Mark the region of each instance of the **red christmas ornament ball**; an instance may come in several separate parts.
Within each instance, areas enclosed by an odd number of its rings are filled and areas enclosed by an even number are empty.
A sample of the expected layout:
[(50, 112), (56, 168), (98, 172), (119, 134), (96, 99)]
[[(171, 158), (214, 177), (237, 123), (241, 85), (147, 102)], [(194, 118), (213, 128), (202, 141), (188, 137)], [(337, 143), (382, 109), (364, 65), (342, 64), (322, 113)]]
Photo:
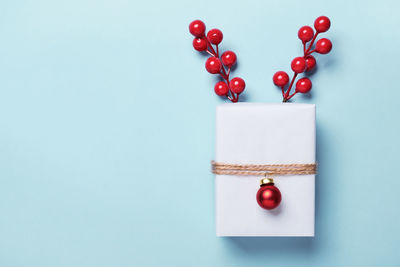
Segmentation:
[(189, 25), (189, 29), (190, 33), (196, 37), (203, 37), (205, 35), (205, 31), (206, 27), (204, 23), (200, 20), (193, 20)]
[(236, 60), (237, 58), (235, 53), (231, 51), (227, 51), (223, 53), (221, 57), (222, 62), (225, 66), (230, 67), (236, 63)]
[(291, 65), (292, 70), (297, 73), (301, 73), (305, 71), (306, 67), (306, 62), (304, 58), (302, 57), (297, 57), (292, 60)]
[(270, 210), (274, 209), (279, 206), (280, 203), (282, 198), (280, 190), (275, 186), (272, 179), (267, 178), (261, 180), (261, 185), (258, 191), (256, 196), (257, 202), (259, 206), (265, 209)]
[(205, 39), (203, 38), (194, 38), (193, 42), (193, 46), (195, 50), (200, 51), (205, 51), (207, 48), (207, 43)]
[(232, 91), (233, 92), (237, 94), (239, 94), (243, 92), (245, 88), (245, 82), (242, 78), (236, 77), (232, 79), (229, 84)]
[(316, 44), (316, 52), (320, 53), (321, 54), (326, 54), (330, 52), (332, 48), (332, 44), (330, 40), (326, 38), (321, 38), (323, 39), (318, 40)]
[(215, 93), (219, 96), (223, 96), (227, 95), (229, 91), (229, 87), (228, 86), (225, 82), (221, 81), (219, 82), (217, 82), (214, 88)]
[(219, 29), (212, 29), (207, 33), (207, 37), (210, 42), (215, 45), (217, 45), (221, 42), (223, 38), (223, 34), (222, 33)]
[(314, 26), (317, 32), (322, 33), (320, 32), (325, 32), (329, 30), (331, 23), (329, 18), (325, 16), (321, 16), (317, 18), (314, 23)]
[(209, 58), (208, 58), (205, 64), (205, 67), (208, 72), (212, 74), (216, 74), (220, 72), (222, 65), (220, 61), (217, 57), (211, 57)]
[(296, 84), (296, 91), (300, 93), (307, 93), (311, 90), (312, 86), (310, 79), (306, 78), (302, 78), (298, 80)]
[(306, 71), (311, 71), (316, 65), (316, 60), (312, 55), (308, 55), (305, 60), (306, 62)]
[(274, 74), (273, 79), (274, 84), (278, 86), (285, 86), (289, 81), (289, 77), (287, 73), (283, 71), (279, 71)]
[(307, 42), (311, 40), (313, 38), (314, 34), (314, 30), (309, 26), (304, 26), (299, 29), (298, 34), (299, 39), (303, 41), (303, 42)]

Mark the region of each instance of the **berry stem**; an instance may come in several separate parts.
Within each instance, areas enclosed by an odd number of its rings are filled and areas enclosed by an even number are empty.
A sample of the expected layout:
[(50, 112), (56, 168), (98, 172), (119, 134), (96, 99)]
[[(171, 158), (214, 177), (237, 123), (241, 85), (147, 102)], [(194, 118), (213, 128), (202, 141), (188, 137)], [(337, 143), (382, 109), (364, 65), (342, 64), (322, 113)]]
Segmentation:
[(221, 69), (222, 69), (223, 75), (227, 78), (225, 79), (229, 81), (229, 73), (228, 75), (225, 69), (225, 66), (223, 65)]
[(231, 96), (228, 94), (227, 93), (227, 98), (232, 102), (234, 103), (238, 101), (238, 96), (240, 95), (234, 95), (236, 94), (231, 91), (230, 92)]
[(311, 54), (317, 50), (315, 49), (310, 51), (304, 56), (307, 56)]
[[(298, 74), (298, 73), (295, 72), (293, 77), (287, 90), (285, 94), (284, 92), (284, 88), (282, 86), (283, 102), (287, 102), (290, 99), (295, 95), (297, 94), (297, 91), (296, 91), (292, 94), (290, 94), (290, 92), (292, 88)], [(309, 55), (316, 51), (315, 49), (313, 50), (311, 50), (314, 43), (319, 33), (318, 30), (315, 35), (313, 37), (307, 49), (306, 48), (306, 42), (304, 41), (302, 41), (303, 45), (303, 51), (304, 55), (303, 57), (304, 59)]]
[(305, 56), (309, 54), (309, 52), (311, 49), (315, 41), (315, 40), (317, 37), (319, 33), (318, 30), (315, 35), (313, 37), (306, 51), (305, 52)]
[[(227, 95), (227, 97), (232, 103), (238, 102), (239, 94), (235, 94), (231, 89), (229, 84), (230, 82), (229, 77), (231, 69), (229, 66), (228, 71), (225, 70), (225, 66), (223, 64), (221, 70), (221, 71), (219, 74), (226, 82), (228, 86), (229, 92)], [(215, 50), (207, 37), (205, 37), (207, 44), (207, 53), (208, 53), (212, 56), (216, 57), (219, 59), (220, 59), (219, 54), (219, 48), (217, 44)], [(208, 50), (209, 47), (211, 51)]]
[[(229, 84), (229, 76), (231, 68), (228, 68), (228, 72), (226, 72), (225, 67), (224, 65), (223, 65), (219, 74), (226, 82), (228, 86), (229, 90), (227, 97), (230, 101), (235, 103), (236, 102), (238, 101), (238, 95), (235, 95), (232, 91)], [(208, 39), (207, 37), (206, 39), (208, 48), (212, 49), (211, 50), (210, 52), (207, 48), (207, 52), (212, 56), (219, 58), (219, 49), (217, 44), (216, 47), (216, 52), (214, 49)], [(230, 96), (229, 97), (229, 92), (232, 95)]]
[(283, 100), (285, 100), (282, 102), (286, 102), (288, 99), (288, 97), (290, 93), (291, 89), (298, 74), (297, 72), (294, 72), (294, 75), (288, 88), (285, 95)]
[(212, 45), (209, 41), (207, 37), (205, 37), (205, 38), (207, 42), (207, 47), (210, 48), (213, 55), (213, 56), (218, 57), (218, 56)]
[[(225, 80), (228, 86), (229, 92), (227, 96), (227, 97), (230, 101), (235, 103), (236, 102), (238, 101), (238, 95), (234, 95), (236, 94), (231, 90), (230, 86), (229, 82), (230, 84), (229, 76), (231, 69), (229, 66), (228, 71), (225, 70), (225, 66), (223, 65), (220, 73), (219, 73), (221, 77)], [(228, 95), (230, 94), (231, 96)]]
[(209, 55), (214, 56), (213, 52), (212, 54), (208, 49), (206, 51)]
[(206, 33), (206, 25), (200, 20), (194, 20), (189, 25), (189, 31), (194, 37), (192, 44), (194, 49), (202, 53), (207, 52), (211, 57), (208, 58), (205, 65), (206, 70), (211, 74), (219, 74), (221, 78), (219, 80), (214, 86), (214, 90), (217, 95), (228, 99), (232, 102), (238, 102), (240, 94), (244, 91), (246, 85), (243, 79), (239, 77), (236, 77), (230, 80), (231, 67), (236, 63), (236, 54), (231, 51), (225, 51), (221, 50), (221, 54), (220, 56), (219, 45), (223, 38), (222, 32), (218, 29), (212, 29)]
[(294, 92), (294, 93), (289, 96), (286, 100), (288, 100), (292, 98), (293, 96), (297, 94), (297, 91)]
[(232, 92), (231, 91), (232, 97), (232, 102), (237, 102), (237, 96)]

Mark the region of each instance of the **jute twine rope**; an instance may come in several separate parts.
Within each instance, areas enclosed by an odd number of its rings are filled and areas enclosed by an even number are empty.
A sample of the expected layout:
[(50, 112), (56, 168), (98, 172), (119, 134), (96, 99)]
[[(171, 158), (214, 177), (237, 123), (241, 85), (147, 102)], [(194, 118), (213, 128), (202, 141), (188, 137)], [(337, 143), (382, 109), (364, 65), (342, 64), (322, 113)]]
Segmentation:
[(222, 163), (211, 161), (213, 174), (224, 175), (251, 176), (272, 175), (303, 175), (316, 174), (317, 164), (234, 164)]

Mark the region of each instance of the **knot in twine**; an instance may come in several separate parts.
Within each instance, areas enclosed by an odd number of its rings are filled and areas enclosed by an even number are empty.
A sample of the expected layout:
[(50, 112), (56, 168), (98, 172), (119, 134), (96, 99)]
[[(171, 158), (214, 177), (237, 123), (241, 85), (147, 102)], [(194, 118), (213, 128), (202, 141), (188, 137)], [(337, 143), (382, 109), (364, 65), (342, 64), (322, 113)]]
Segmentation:
[(317, 166), (315, 163), (311, 164), (233, 164), (223, 163), (212, 161), (212, 173), (219, 175), (230, 175), (245, 176), (278, 175), (307, 175), (316, 174)]

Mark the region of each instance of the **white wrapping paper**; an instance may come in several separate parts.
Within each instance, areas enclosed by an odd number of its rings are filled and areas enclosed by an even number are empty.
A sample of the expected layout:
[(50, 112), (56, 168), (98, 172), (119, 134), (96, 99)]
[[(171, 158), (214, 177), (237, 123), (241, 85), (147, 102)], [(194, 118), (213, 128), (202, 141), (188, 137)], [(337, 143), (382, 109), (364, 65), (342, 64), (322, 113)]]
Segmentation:
[[(277, 104), (237, 103), (218, 105), (216, 115), (216, 161), (223, 163), (254, 164), (270, 164), (315, 163), (315, 105), (307, 104), (293, 104), (289, 103)], [(264, 177), (244, 176), (216, 175), (215, 185), (216, 195), (216, 236), (314, 236), (315, 182), (315, 175), (301, 175), (279, 176), (273, 177), (275, 184), (280, 190), (282, 194), (282, 201), (279, 207), (271, 211), (262, 209), (256, 202), (256, 193), (259, 188), (259, 180)]]

